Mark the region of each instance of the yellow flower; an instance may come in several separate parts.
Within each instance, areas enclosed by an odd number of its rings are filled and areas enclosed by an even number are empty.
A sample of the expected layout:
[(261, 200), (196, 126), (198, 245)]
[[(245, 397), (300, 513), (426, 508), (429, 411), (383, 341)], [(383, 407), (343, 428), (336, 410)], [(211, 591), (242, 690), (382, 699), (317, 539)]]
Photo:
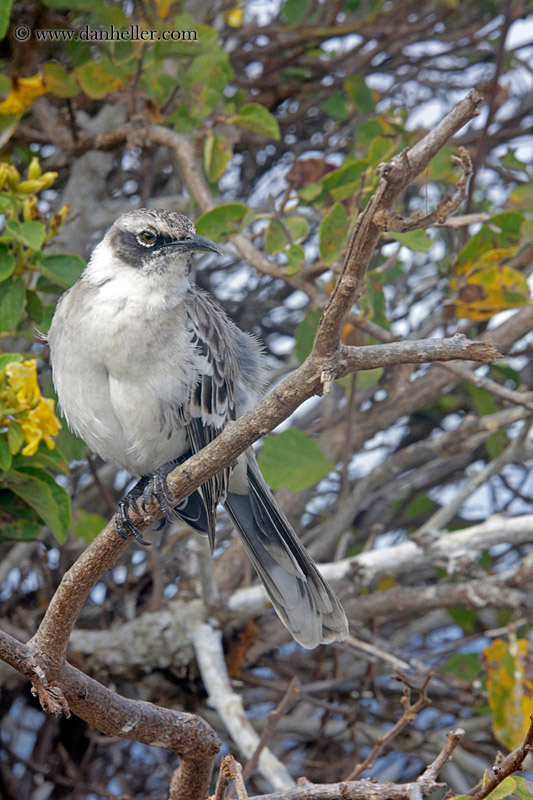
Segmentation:
[(4, 101), (0, 103), (0, 114), (19, 114), (32, 104), (35, 99), (42, 94), (46, 93), (47, 89), (44, 79), (43, 73), (40, 72), (33, 76), (28, 78), (21, 78), (14, 75), (11, 80), (11, 89)]
[(55, 445), (53, 438), (59, 431), (61, 425), (54, 413), (54, 403), (53, 399), (41, 397), (38, 406), (28, 411), (26, 419), (18, 419), (23, 430), (25, 440), (27, 444), (22, 450), (22, 455), (29, 456), (33, 455), (36, 451), (40, 441), (44, 440), (49, 449), (53, 449)]
[(5, 368), (5, 373), (8, 378), (8, 382), (15, 395), (18, 406), (17, 411), (25, 411), (35, 407), (39, 401), (40, 397), (40, 390), (37, 381), (36, 361), (32, 360), (21, 362), (13, 362), (8, 364)]

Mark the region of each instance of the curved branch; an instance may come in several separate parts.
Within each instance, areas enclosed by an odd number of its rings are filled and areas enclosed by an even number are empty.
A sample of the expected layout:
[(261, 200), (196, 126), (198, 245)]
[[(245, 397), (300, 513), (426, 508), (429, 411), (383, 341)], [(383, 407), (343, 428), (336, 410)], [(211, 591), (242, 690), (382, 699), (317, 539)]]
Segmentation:
[(198, 716), (163, 708), (148, 702), (124, 698), (68, 664), (64, 664), (60, 687), (52, 684), (43, 676), (35, 680), (40, 671), (36, 660), (41, 656), (30, 644), (23, 644), (0, 630), (0, 658), (34, 682), (42, 703), (53, 713), (60, 713), (62, 709), (61, 699), (56, 703), (58, 694), (63, 697), (71, 710), (83, 719), (110, 736), (119, 736), (175, 752), (181, 759), (178, 784), (179, 791), (173, 795), (173, 800), (202, 800), (208, 793), (214, 759), (219, 749), (219, 741), (213, 730)]

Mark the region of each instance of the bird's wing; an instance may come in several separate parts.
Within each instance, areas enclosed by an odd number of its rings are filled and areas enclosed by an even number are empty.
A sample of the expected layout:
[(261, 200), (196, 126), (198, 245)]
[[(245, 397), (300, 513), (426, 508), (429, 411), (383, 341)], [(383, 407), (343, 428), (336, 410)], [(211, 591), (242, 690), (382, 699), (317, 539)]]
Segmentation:
[[(231, 327), (224, 315), (203, 292), (195, 291), (187, 324), (187, 331), (196, 349), (197, 355), (197, 378), (191, 392), (188, 411), (189, 415), (186, 429), (192, 455), (199, 451), (217, 437), (228, 421), (236, 419), (235, 400), (235, 384), (238, 367), (235, 356), (231, 351), (230, 340)], [(207, 514), (207, 530), (212, 550), (214, 543), (216, 506), (220, 502), (224, 502), (227, 494), (231, 468), (226, 468), (207, 480), (198, 490)]]

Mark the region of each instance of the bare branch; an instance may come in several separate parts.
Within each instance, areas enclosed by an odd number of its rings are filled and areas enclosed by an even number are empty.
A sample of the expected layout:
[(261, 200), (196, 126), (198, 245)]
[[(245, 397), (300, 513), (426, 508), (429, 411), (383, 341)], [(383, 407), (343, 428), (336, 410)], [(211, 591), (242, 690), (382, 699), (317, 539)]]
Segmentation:
[[(260, 745), (259, 737), (246, 717), (241, 698), (232, 690), (224, 658), (221, 632), (206, 623), (198, 627), (191, 635), (204, 685), (212, 704), (216, 709), (231, 737), (241, 752), (249, 759), (253, 758)], [(269, 749), (263, 746), (259, 752), (258, 769), (264, 778), (276, 789), (286, 789), (295, 784), (285, 767)]]
[(257, 765), (260, 754), (271, 737), (280, 718), (288, 711), (299, 696), (300, 686), (300, 682), (296, 676), (291, 681), (282, 699), (276, 708), (268, 713), (267, 718), (267, 723), (261, 735), (259, 743), (255, 751), (243, 770), (243, 779), (247, 780), (253, 772)]
[(482, 800), (488, 796), (503, 780), (521, 768), (527, 756), (533, 750), (533, 715), (530, 716), (531, 723), (527, 733), (521, 745), (500, 761), (493, 768), (493, 775), (486, 783), (480, 782), (468, 793), (472, 798), (472, 800)]
[(444, 119), (418, 143), (379, 168), (381, 178), (376, 192), (356, 222), (347, 248), (341, 273), (318, 326), (313, 352), (318, 356), (326, 356), (336, 350), (345, 318), (353, 304), (363, 291), (365, 274), (372, 254), (376, 246), (387, 215), (394, 213), (394, 204), (399, 195), (413, 179), (428, 166), (431, 160), (452, 135), (477, 114), (482, 98), (473, 91), (466, 98), (458, 103)]
[[(415, 720), (418, 712), (431, 703), (427, 695), (427, 688), (433, 674), (429, 672), (422, 686), (418, 690), (419, 696), (415, 702), (411, 704), (411, 687), (408, 685), (405, 686), (401, 700), (404, 709), (401, 717), (387, 732), (384, 736), (376, 738), (373, 746), (367, 757), (360, 763), (356, 765), (346, 779), (348, 781), (354, 781), (367, 769), (371, 768), (384, 747), (388, 744), (409, 724)], [(404, 680), (400, 674), (399, 679)]]
[(444, 746), (441, 751), (431, 764), (427, 767), (423, 774), (417, 779), (417, 783), (424, 785), (427, 784), (432, 785), (447, 762), (451, 760), (452, 754), (465, 734), (464, 729), (458, 728), (447, 734), (446, 741)]
[[(411, 540), (386, 548), (364, 552), (338, 562), (320, 566), (320, 570), (326, 579), (334, 583), (349, 577), (352, 584), (355, 576), (362, 586), (367, 586), (383, 575), (398, 576), (404, 574), (412, 574), (413, 570), (444, 561), (452, 565), (458, 558), (473, 559), (483, 550), (496, 544), (504, 542), (516, 545), (531, 541), (533, 533), (533, 514), (510, 518), (500, 515), (494, 515), (482, 523), (459, 531), (439, 533), (435, 531), (422, 538), (418, 543)], [(244, 610), (249, 614), (262, 609), (266, 600), (266, 596), (261, 586), (254, 586), (238, 590), (228, 600), (228, 607), (235, 612)]]
[(512, 390), (488, 378), (481, 376), (459, 364), (448, 364), (441, 367), (452, 373), (457, 377), (487, 391), (499, 399), (523, 406), (533, 411), (533, 392), (521, 392)]
[[(66, 702), (70, 710), (109, 736), (119, 736), (174, 751), (180, 758), (179, 780), (174, 781), (180, 787), (171, 800), (203, 800), (208, 791), (214, 759), (219, 747), (219, 742), (213, 730), (200, 718), (194, 715), (169, 710), (144, 701), (132, 700), (123, 697), (82, 673), (69, 664), (65, 664), (61, 675), (60, 698), (57, 702)], [(41, 674), (35, 661), (42, 656), (29, 644), (23, 644), (0, 630), (0, 658), (33, 681)]]

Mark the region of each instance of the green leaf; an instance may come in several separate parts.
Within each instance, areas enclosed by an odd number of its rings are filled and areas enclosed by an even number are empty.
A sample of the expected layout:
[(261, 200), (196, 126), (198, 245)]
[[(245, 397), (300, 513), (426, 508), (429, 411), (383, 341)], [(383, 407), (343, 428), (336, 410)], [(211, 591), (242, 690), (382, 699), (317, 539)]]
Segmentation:
[(39, 269), (42, 274), (55, 285), (67, 290), (78, 280), (85, 266), (85, 262), (80, 256), (73, 254), (55, 254), (53, 255), (41, 255), (38, 260)]
[(258, 103), (250, 103), (241, 107), (238, 113), (231, 120), (235, 125), (276, 140), (280, 140), (281, 136), (279, 125), (276, 119), (265, 107)]
[(516, 782), (514, 778), (509, 776), (502, 781), (487, 797), (491, 800), (501, 800), (512, 795), (516, 788)]
[(288, 241), (286, 233), (282, 226), (278, 220), (271, 220), (264, 234), (264, 250), (269, 255), (274, 255), (280, 252), (287, 245)]
[(107, 520), (102, 516), (98, 514), (90, 514), (82, 510), (76, 510), (76, 520), (73, 528), (73, 532), (76, 537), (83, 540), (86, 544), (90, 544), (107, 524)]
[(344, 94), (340, 92), (335, 92), (320, 105), (321, 110), (334, 119), (342, 121), (348, 118), (348, 112), (346, 104), (346, 100)]
[(323, 190), (321, 184), (313, 182), (307, 185), (301, 189), (298, 190), (298, 196), (306, 202), (311, 202), (317, 198), (321, 194)]
[(345, 208), (340, 202), (335, 204), (321, 222), (319, 230), (319, 247), (321, 260), (326, 265), (331, 265), (338, 259), (343, 250), (348, 229), (348, 220)]
[(34, 291), (26, 290), (26, 308), (28, 313), (33, 321), (38, 324), (41, 324), (43, 317), (43, 305), (38, 295)]
[(0, 295), (0, 331), (11, 331), (17, 324), (20, 318), (24, 308), (25, 294), (25, 286), (22, 277), (18, 277), (15, 279), (9, 279), (9, 283), (4, 283)]
[(449, 657), (441, 667), (442, 671), (452, 675), (461, 680), (471, 682), (481, 675), (482, 667), (480, 653), (464, 653), (462, 654), (455, 654)]
[(529, 182), (516, 187), (515, 187), (510, 194), (508, 198), (508, 204), (517, 207), (522, 208), (525, 210), (530, 210), (533, 206), (533, 184)]
[(397, 146), (393, 138), (384, 136), (379, 136), (373, 139), (368, 150), (367, 158), (370, 165), (375, 165), (390, 158), (395, 153)]
[(368, 388), (376, 384), (382, 376), (384, 370), (380, 367), (361, 371), (356, 373), (357, 388), (359, 389)]
[(520, 239), (522, 244), (529, 244), (533, 239), (533, 219), (525, 219), (521, 225), (520, 234)]
[(428, 252), (432, 246), (433, 242), (426, 234), (423, 229), (403, 233), (390, 232), (388, 235), (393, 239), (397, 241), (401, 244), (416, 252)]
[(297, 244), (305, 240), (309, 233), (309, 221), (304, 217), (295, 215), (288, 217), (283, 221), (290, 232), (293, 244)]
[(0, 283), (11, 276), (15, 268), (16, 264), (15, 258), (6, 245), (0, 242)]
[(57, 96), (64, 98), (71, 98), (80, 93), (80, 87), (74, 73), (67, 73), (65, 69), (61, 64), (54, 62), (49, 62), (44, 65), (43, 70), (48, 91)]
[[(188, 58), (213, 51), (217, 43), (217, 30), (205, 24), (198, 23), (190, 12), (175, 16), (172, 25), (172, 29), (184, 34), (178, 39), (157, 42), (154, 49), (156, 60), (160, 64), (163, 59), (184, 57)], [(165, 29), (169, 28), (168, 22), (160, 21), (160, 33)]]
[(315, 335), (321, 315), (321, 310), (314, 309), (307, 312), (296, 328), (295, 333), (296, 342), (295, 347), (295, 353), (299, 363), (303, 363), (312, 350)]
[(4, 38), (7, 32), (12, 4), (12, 0), (5, 0), (0, 6), (0, 39)]
[(45, 443), (41, 441), (35, 454), (31, 456), (24, 456), (20, 453), (13, 457), (13, 470), (23, 469), (28, 466), (35, 466), (50, 469), (57, 473), (68, 474), (68, 462), (66, 458), (56, 445), (53, 449), (49, 449)]
[(18, 353), (4, 353), (0, 355), (0, 371), (5, 368), (6, 365), (13, 362), (19, 362), (23, 360), (22, 354)]
[(303, 247), (298, 244), (290, 246), (284, 251), (288, 259), (287, 272), (288, 276), (294, 274), (302, 269), (305, 265), (305, 253)]
[(228, 237), (237, 233), (253, 220), (254, 215), (252, 210), (242, 203), (227, 203), (216, 207), (200, 216), (196, 222), (196, 229), (198, 234), (209, 237), (215, 241), (225, 241)]
[(7, 220), (5, 226), (2, 236), (3, 241), (14, 239), (18, 241), (33, 250), (40, 250), (45, 238), (46, 232), (45, 226), (42, 223), (35, 221), (20, 223), (15, 220)]
[(467, 262), (478, 260), (481, 255), (490, 250), (509, 248), (519, 243), (521, 226), (524, 218), (522, 214), (515, 212), (505, 212), (494, 216), (485, 224), (481, 228), (458, 254), (456, 267), (460, 267)]
[(259, 459), (259, 463), (266, 481), (275, 489), (283, 487), (295, 492), (311, 487), (328, 475), (336, 466), (328, 461), (324, 453), (316, 442), (308, 437), (304, 432), (295, 428), (291, 428), (281, 433), (266, 437)]
[(168, 118), (169, 123), (171, 123), (176, 131), (180, 133), (190, 133), (197, 128), (199, 122), (189, 114), (187, 103), (180, 103), (175, 110)]
[(0, 470), (4, 471), (9, 469), (11, 465), (12, 458), (7, 438), (3, 433), (0, 437)]
[(117, 69), (106, 56), (97, 62), (90, 60), (75, 69), (75, 74), (83, 91), (92, 99), (102, 99), (108, 95), (123, 87), (123, 82), (117, 74)]
[(301, 21), (306, 13), (308, 8), (308, 0), (285, 0), (282, 6), (281, 13), (288, 25), (298, 25)]
[(465, 606), (456, 606), (448, 608), (448, 612), (453, 621), (462, 628), (465, 634), (473, 633), (476, 620), (476, 612)]
[(481, 416), (493, 414), (499, 411), (499, 407), (493, 395), (486, 390), (469, 383), (467, 383), (466, 388), (471, 397), (472, 403), (477, 414)]
[(218, 134), (214, 135), (210, 134), (204, 139), (204, 168), (208, 179), (212, 182), (218, 181), (225, 171), (227, 164), (231, 160), (233, 153), (228, 141), (226, 138)]
[(0, 531), (0, 541), (4, 542), (13, 541), (33, 541), (39, 534), (43, 525), (37, 523), (28, 521), (23, 519), (17, 519), (10, 521), (3, 521)]
[(322, 179), (321, 183), (325, 191), (329, 192), (336, 201), (341, 201), (353, 195), (361, 185), (361, 178), (367, 167), (366, 161), (359, 160), (358, 161), (347, 163), (338, 169), (331, 172)]
[(189, 114), (196, 120), (204, 119), (215, 109), (227, 84), (232, 80), (234, 72), (229, 60), (229, 55), (219, 47), (215, 47), (212, 52), (201, 55), (193, 59), (184, 77), (184, 87), (186, 94)]
[(374, 107), (374, 104), (372, 92), (366, 84), (363, 74), (359, 74), (355, 73), (346, 78), (343, 84), (346, 94), (353, 103), (357, 111), (366, 114), (371, 113)]
[(520, 800), (533, 800), (533, 783), (523, 778), (522, 776), (514, 775), (513, 778), (516, 784), (514, 792), (519, 799)]
[(8, 480), (10, 490), (25, 501), (30, 507), (34, 509), (60, 542), (64, 541), (66, 532), (70, 524), (70, 499), (68, 494), (54, 479), (48, 472), (38, 467), (29, 466), (8, 472), (6, 476)]
[(527, 171), (527, 164), (520, 160), (516, 157), (514, 151), (509, 147), (506, 154), (501, 160), (502, 165), (508, 168), (521, 171)]

